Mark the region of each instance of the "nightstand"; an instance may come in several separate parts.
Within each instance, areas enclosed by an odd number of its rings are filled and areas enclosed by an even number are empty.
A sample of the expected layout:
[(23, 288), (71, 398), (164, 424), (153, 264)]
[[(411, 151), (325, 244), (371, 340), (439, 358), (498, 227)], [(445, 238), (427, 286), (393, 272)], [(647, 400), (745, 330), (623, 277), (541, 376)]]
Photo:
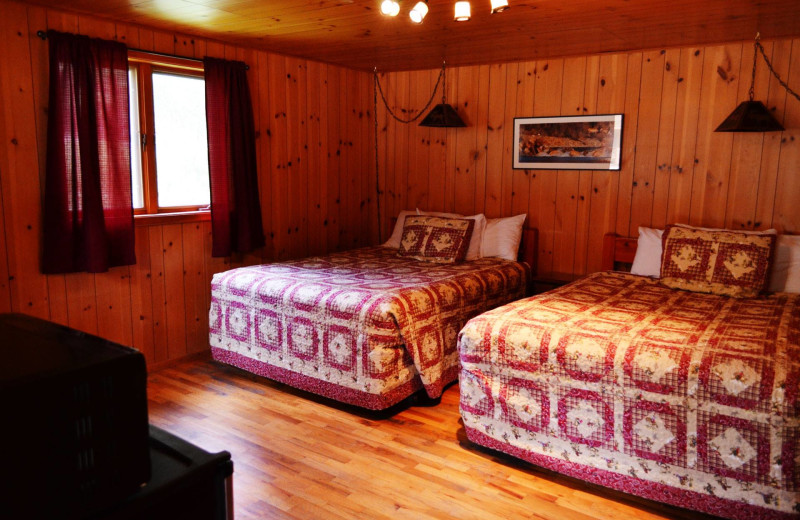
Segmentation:
[(552, 273), (548, 274), (535, 276), (532, 278), (529, 286), (530, 290), (530, 295), (536, 295), (555, 289), (573, 281), (580, 277), (575, 275), (562, 273)]

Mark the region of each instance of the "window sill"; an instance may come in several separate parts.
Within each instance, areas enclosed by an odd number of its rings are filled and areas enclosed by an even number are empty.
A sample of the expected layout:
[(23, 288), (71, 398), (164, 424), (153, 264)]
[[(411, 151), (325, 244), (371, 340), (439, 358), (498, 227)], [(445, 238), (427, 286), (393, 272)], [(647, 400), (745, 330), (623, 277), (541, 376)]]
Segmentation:
[(135, 227), (161, 225), (179, 224), (186, 223), (211, 221), (211, 211), (187, 211), (185, 212), (164, 213), (152, 214), (144, 214), (134, 215)]

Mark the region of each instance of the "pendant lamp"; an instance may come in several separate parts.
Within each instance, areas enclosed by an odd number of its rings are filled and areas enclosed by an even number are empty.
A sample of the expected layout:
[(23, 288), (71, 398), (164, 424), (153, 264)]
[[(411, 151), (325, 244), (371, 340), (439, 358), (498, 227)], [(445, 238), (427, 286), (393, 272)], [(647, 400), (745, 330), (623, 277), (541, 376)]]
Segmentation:
[(777, 74), (764, 53), (763, 47), (760, 43), (760, 35), (757, 33), (754, 45), (753, 67), (749, 92), (749, 100), (740, 103), (732, 113), (716, 128), (714, 132), (760, 132), (783, 131), (784, 128), (762, 102), (754, 100), (754, 85), (756, 72), (757, 58), (760, 51), (771, 72), (788, 92), (793, 93)]
[(744, 101), (716, 128), (715, 132), (760, 132), (783, 131), (784, 128), (761, 101), (754, 101), (752, 96), (749, 101)]
[(442, 103), (436, 105), (419, 124), (419, 126), (430, 127), (466, 127), (466, 125), (453, 107), (446, 103), (446, 79), (445, 68), (443, 64), (442, 73)]

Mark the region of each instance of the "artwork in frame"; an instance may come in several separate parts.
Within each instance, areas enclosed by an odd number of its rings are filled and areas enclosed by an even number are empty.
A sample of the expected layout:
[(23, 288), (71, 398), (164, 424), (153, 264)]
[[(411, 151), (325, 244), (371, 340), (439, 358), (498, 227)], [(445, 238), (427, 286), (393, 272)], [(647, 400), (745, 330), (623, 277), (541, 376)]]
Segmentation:
[(605, 115), (542, 117), (514, 118), (514, 136), (513, 169), (569, 169), (592, 170), (619, 170), (623, 119), (623, 114)]

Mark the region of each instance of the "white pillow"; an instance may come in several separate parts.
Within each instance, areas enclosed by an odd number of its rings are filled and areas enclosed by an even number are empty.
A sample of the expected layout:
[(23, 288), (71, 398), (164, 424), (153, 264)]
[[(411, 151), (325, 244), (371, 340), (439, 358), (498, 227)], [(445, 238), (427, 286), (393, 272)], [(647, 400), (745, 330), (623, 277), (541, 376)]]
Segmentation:
[(414, 211), (410, 211), (404, 210), (399, 213), (396, 223), (393, 230), (392, 234), (386, 243), (383, 244), (384, 246), (399, 249), (403, 231), (405, 220), (406, 215), (414, 215), (417, 213)]
[(475, 260), (481, 257), (481, 249), (487, 220), (483, 214), (479, 214), (471, 216), (465, 216), (453, 213), (433, 212), (424, 211), (417, 209), (417, 214), (424, 216), (433, 216), (449, 218), (458, 218), (475, 220), (473, 231), (465, 258), (465, 261)]
[(638, 227), (639, 235), (636, 253), (631, 268), (631, 274), (646, 276), (656, 278), (660, 277), (663, 229), (655, 229), (644, 227)]
[(768, 289), (769, 291), (780, 292), (800, 293), (800, 235), (779, 235), (776, 246)]
[(494, 219), (488, 219), (486, 223), (481, 251), (481, 257), (497, 257), (514, 261), (518, 260), (518, 251), (522, 235), (523, 224), (526, 218), (526, 213), (511, 217)]

